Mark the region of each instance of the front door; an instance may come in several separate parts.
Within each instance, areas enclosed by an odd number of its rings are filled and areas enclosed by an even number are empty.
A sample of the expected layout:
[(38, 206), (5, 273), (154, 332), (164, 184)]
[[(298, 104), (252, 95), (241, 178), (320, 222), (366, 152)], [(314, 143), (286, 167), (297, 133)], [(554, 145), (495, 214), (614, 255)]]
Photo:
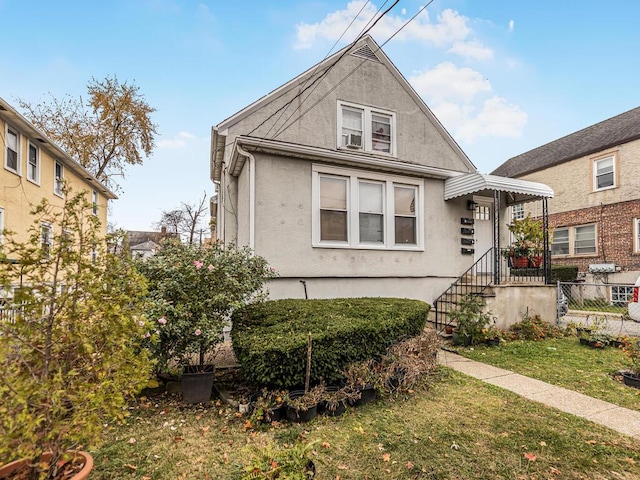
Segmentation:
[[(489, 249), (493, 247), (493, 200), (475, 197), (474, 200), (477, 203), (475, 207), (474, 240), (474, 261), (478, 261)], [(491, 272), (492, 270), (492, 261), (483, 263), (482, 269)]]

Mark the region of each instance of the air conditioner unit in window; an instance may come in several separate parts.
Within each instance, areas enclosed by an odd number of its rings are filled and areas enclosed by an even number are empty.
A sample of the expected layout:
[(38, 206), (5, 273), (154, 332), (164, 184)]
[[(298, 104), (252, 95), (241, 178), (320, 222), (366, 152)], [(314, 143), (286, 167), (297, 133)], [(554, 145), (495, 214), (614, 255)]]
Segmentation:
[(358, 149), (362, 147), (362, 135), (352, 134), (348, 134), (347, 136), (346, 147), (351, 148)]

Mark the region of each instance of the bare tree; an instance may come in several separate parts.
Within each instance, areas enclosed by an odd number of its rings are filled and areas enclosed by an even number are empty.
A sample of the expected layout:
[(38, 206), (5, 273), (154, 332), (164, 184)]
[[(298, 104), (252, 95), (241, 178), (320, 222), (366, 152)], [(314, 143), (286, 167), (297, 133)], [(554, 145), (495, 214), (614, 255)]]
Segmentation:
[[(155, 228), (166, 227), (168, 232), (180, 234), (179, 235), (190, 244), (198, 243), (202, 244), (202, 230), (201, 226), (207, 211), (207, 194), (205, 192), (197, 204), (193, 204), (182, 202), (180, 208), (168, 211), (163, 211), (160, 221), (156, 222)], [(196, 237), (198, 233), (200, 234), (198, 240)]]
[(50, 101), (34, 104), (19, 98), (18, 103), (28, 119), (81, 164), (99, 180), (114, 190), (119, 190), (118, 185), (109, 177), (116, 176), (124, 176), (126, 165), (143, 164), (143, 156), (149, 157), (155, 146), (156, 125), (151, 121), (150, 115), (155, 111), (146, 101), (135, 84), (121, 83), (115, 77), (99, 81), (94, 78), (87, 85), (88, 99), (86, 103), (81, 97), (75, 98), (68, 95), (59, 100), (49, 93)]

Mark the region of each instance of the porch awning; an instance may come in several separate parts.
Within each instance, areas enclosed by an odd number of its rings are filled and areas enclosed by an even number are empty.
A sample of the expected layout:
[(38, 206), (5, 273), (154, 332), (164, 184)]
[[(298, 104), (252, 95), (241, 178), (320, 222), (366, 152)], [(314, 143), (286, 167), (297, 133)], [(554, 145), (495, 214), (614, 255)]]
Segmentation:
[(507, 201), (508, 205), (527, 202), (542, 198), (553, 198), (554, 194), (553, 190), (547, 185), (540, 183), (492, 175), (475, 173), (461, 175), (445, 180), (444, 199), (448, 200), (462, 196), (473, 194), (489, 196), (492, 196), (494, 191), (506, 192), (509, 193)]

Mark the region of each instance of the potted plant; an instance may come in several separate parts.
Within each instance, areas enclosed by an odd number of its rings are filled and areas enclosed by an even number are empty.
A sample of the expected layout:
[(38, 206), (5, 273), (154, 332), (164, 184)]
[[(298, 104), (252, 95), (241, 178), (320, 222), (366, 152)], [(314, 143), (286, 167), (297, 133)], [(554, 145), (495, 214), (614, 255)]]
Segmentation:
[(489, 346), (499, 346), (502, 336), (502, 331), (493, 325), (483, 329), (484, 341)]
[(377, 396), (377, 389), (380, 385), (381, 380), (380, 376), (379, 365), (373, 360), (357, 362), (350, 363), (342, 373), (344, 376), (344, 387), (349, 396), (349, 402), (353, 405), (362, 405), (374, 401)]
[(606, 333), (606, 318), (596, 318), (588, 329), (584, 329), (580, 334), (579, 340), (581, 344), (589, 346), (593, 348), (603, 348), (608, 345), (612, 339), (611, 335)]
[(282, 445), (275, 445), (271, 442), (253, 447), (249, 453), (250, 463), (244, 466), (242, 480), (261, 479), (315, 479), (316, 473), (315, 463), (309, 457), (317, 441), (306, 443), (297, 441), (292, 443), (286, 443)]
[(323, 398), (324, 390), (324, 385), (320, 384), (306, 391), (302, 390), (289, 392), (286, 402), (286, 415), (288, 420), (299, 423), (307, 422), (316, 417), (318, 405)]
[(622, 372), (623, 380), (624, 384), (636, 388), (640, 388), (640, 340), (628, 342), (623, 349), (623, 351), (629, 359), (630, 363), (630, 369)]
[(329, 386), (324, 389), (321, 403), (322, 411), (330, 416), (338, 416), (343, 414), (346, 410), (348, 404), (353, 404), (361, 398), (361, 391), (354, 390), (349, 386)]
[[(93, 462), (89, 454), (79, 458), (78, 450), (93, 448), (99, 444), (104, 423), (123, 418), (128, 400), (144, 387), (153, 368), (142, 342), (151, 335), (143, 313), (144, 279), (136, 273), (127, 259), (107, 251), (105, 239), (100, 235), (100, 224), (84, 194), (73, 195), (66, 189), (63, 209), (44, 201), (31, 213), (36, 218), (27, 241), (19, 241), (7, 231), (0, 255), (0, 289), (13, 292), (13, 320), (0, 322), (0, 457), (5, 462), (16, 459), (25, 461), (5, 465), (0, 471), (1, 479), (10, 476), (7, 470), (24, 469), (24, 478), (41, 479), (69, 478), (78, 468), (91, 469)], [(53, 242), (41, 244), (41, 225), (44, 221), (53, 226)]]
[(207, 402), (211, 397), (214, 375), (212, 361), (216, 348), (223, 338), (223, 329), (233, 311), (249, 302), (259, 301), (267, 296), (263, 286), (265, 280), (274, 277), (275, 273), (262, 257), (252, 255), (249, 249), (238, 249), (216, 243), (206, 246), (183, 244), (173, 238), (163, 241), (155, 256), (138, 260), (137, 267), (149, 281), (149, 313), (156, 323), (157, 342), (154, 351), (160, 370), (166, 371), (176, 366), (183, 368), (181, 376), (183, 399), (186, 403)]
[(283, 407), (287, 392), (274, 390), (269, 390), (264, 387), (261, 391), (251, 396), (252, 418), (260, 422), (270, 423), (276, 421), (280, 421), (283, 416)]
[(512, 234), (514, 239), (508, 252), (512, 253), (512, 266), (515, 268), (526, 268), (529, 266), (536, 268), (540, 267), (542, 260), (542, 255), (544, 240), (544, 231), (542, 221), (533, 219), (528, 215), (523, 219), (514, 219), (508, 228)]

